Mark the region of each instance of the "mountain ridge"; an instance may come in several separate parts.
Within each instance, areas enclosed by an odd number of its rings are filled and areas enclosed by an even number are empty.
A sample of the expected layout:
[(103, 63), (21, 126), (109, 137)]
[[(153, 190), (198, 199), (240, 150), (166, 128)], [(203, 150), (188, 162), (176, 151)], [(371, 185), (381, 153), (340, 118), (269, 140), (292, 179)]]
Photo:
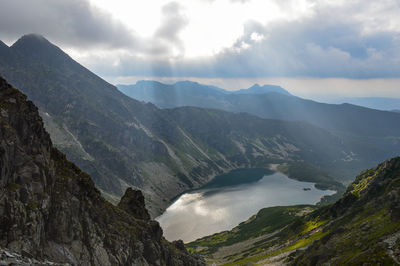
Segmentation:
[[(338, 135), (345, 135), (350, 136), (355, 135), (363, 138), (368, 137), (381, 137), (398, 136), (400, 131), (400, 127), (396, 126), (400, 120), (400, 115), (349, 104), (328, 104), (300, 98), (295, 96), (272, 92), (265, 94), (227, 94), (202, 92), (200, 86), (196, 91), (191, 91), (193, 95), (185, 93), (181, 90), (172, 91), (171, 85), (167, 85), (160, 83), (155, 83), (159, 85), (162, 84), (161, 88), (157, 89), (146, 95), (144, 91), (152, 89), (148, 86), (142, 88), (140, 83), (136, 85), (120, 87), (121, 91), (134, 98), (144, 101), (153, 103), (161, 108), (170, 108), (186, 106), (190, 106), (219, 109), (232, 112), (246, 112), (260, 117), (269, 119), (294, 120), (306, 121), (314, 125), (328, 130)], [(170, 91), (172, 95), (166, 95), (165, 91)], [(385, 145), (384, 140), (379, 145)]]
[(400, 109), (400, 99), (398, 98), (380, 97), (344, 97), (342, 98), (338, 98), (322, 100), (329, 103), (339, 104), (342, 103), (347, 103), (351, 104), (365, 107), (384, 111), (390, 111), (393, 109)]
[(242, 89), (235, 91), (234, 91), (231, 93), (238, 94), (262, 94), (274, 92), (275, 93), (281, 93), (287, 95), (291, 95), (288, 91), (279, 86), (275, 85), (273, 85), (265, 84), (261, 86), (257, 83), (252, 86), (246, 89)]

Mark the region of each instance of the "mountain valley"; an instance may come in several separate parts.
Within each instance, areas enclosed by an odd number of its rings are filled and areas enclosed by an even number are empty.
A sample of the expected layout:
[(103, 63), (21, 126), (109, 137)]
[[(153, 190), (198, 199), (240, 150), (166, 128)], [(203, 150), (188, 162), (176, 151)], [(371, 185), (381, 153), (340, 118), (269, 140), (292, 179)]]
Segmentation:
[[(324, 169), (330, 177), (328, 182), (338, 191), (342, 187), (337, 181), (348, 180), (353, 173), (394, 155), (396, 147), (396, 136), (388, 140), (386, 146), (379, 146), (346, 136), (339, 136), (304, 122), (263, 119), (245, 113), (235, 114), (217, 110), (188, 107), (165, 110), (131, 99), (120, 92), (116, 88), (77, 63), (60, 49), (41, 36), (27, 34), (10, 47), (4, 44), (0, 45), (0, 74), (12, 84), (23, 91), (38, 107), (53, 142), (72, 161), (93, 177), (96, 184), (110, 201), (116, 202), (126, 188), (132, 186), (143, 190), (147, 204), (153, 217), (161, 213), (175, 196), (186, 190), (199, 187), (218, 175), (236, 169), (246, 167), (268, 167), (272, 163), (283, 163), (294, 161), (319, 169)], [(319, 182), (318, 178), (310, 181)]]

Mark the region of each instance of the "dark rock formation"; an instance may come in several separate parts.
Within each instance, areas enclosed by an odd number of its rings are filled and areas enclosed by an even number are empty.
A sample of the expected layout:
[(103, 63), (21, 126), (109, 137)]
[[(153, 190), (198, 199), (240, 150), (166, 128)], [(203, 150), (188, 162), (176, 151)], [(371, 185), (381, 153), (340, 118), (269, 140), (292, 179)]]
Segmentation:
[(14, 265), (23, 266), (69, 266), (70, 264), (59, 263), (55, 263), (50, 261), (45, 260), (45, 261), (41, 260), (41, 261), (31, 258), (22, 255), (11, 251), (6, 249), (0, 248), (0, 265), (3, 266), (16, 266)]
[(132, 188), (128, 188), (125, 193), (120, 202), (118, 205), (119, 208), (125, 211), (136, 218), (146, 220), (150, 220), (150, 216), (146, 208), (145, 207), (145, 202), (144, 197), (141, 191), (139, 190), (133, 190)]
[(18, 253), (26, 257), (76, 265), (204, 265), (203, 260), (178, 249), (162, 237), (162, 231), (157, 222), (149, 220), (149, 215), (145, 209), (142, 194), (129, 189), (120, 205), (122, 209), (112, 205), (103, 199), (90, 177), (66, 159), (65, 155), (53, 147), (49, 136), (44, 129), (42, 120), (38, 114), (38, 109), (24, 95), (0, 78), (0, 246)]

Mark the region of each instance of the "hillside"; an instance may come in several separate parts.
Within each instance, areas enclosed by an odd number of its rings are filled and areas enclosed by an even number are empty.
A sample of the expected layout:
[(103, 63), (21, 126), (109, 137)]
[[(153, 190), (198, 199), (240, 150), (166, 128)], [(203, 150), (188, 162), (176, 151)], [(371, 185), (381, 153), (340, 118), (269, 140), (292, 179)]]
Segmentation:
[(350, 178), (354, 172), (397, 154), (396, 136), (387, 140), (388, 146), (371, 144), (341, 136), (336, 136), (324, 130), (303, 122), (291, 122), (263, 119), (245, 114), (235, 114), (214, 110), (206, 110), (199, 108), (181, 108), (170, 110), (162, 110), (151, 104), (146, 104), (132, 99), (79, 64), (57, 47), (41, 36), (35, 35), (25, 35), (10, 47), (0, 45), (0, 72), (9, 82), (22, 91), (39, 107), (39, 111), (55, 146), (67, 155), (67, 158), (91, 175), (95, 183), (109, 200), (116, 202), (128, 186), (142, 189), (148, 206), (153, 216), (161, 213), (175, 196), (186, 190), (199, 187), (218, 175), (234, 169), (246, 167), (268, 167), (270, 163), (284, 163), (290, 161), (304, 162), (315, 167), (324, 169), (333, 177), (343, 180)]
[(344, 195), (335, 203), (329, 206), (316, 209), (310, 206), (276, 207), (261, 210), (247, 221), (232, 230), (220, 233), (200, 239), (188, 244), (192, 251), (196, 251), (208, 258), (209, 262), (214, 262), (225, 265), (243, 265), (285, 263), (292, 265), (360, 265), (364, 263), (376, 265), (394, 265), (400, 263), (400, 156), (381, 163), (376, 167), (362, 172), (348, 188)]
[[(204, 265), (203, 259), (188, 254), (181, 242), (168, 243), (162, 236), (162, 230), (157, 222), (151, 220), (144, 204), (143, 196), (140, 191), (127, 190), (118, 207), (112, 205), (103, 198), (88, 175), (66, 159), (65, 155), (52, 146), (51, 139), (45, 130), (37, 109), (24, 95), (0, 78), (0, 159), (1, 163), (0, 202), (0, 239), (2, 266), (9, 259), (20, 266), (24, 260), (33, 264), (37, 260), (64, 263), (71, 265)], [(36, 263), (43, 265), (52, 265), (49, 263)], [(5, 247), (9, 251), (2, 251)]]

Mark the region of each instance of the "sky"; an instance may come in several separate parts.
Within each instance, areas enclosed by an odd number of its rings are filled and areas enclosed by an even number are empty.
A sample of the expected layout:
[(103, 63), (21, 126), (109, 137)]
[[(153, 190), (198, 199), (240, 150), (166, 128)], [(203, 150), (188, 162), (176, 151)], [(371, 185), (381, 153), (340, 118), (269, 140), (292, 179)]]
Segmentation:
[(141, 79), (153, 79), (169, 82), (187, 79), (231, 89), (247, 88), (254, 83), (281, 85), (296, 95), (313, 97), (324, 96), (369, 96), (400, 97), (400, 0), (185, 0), (177, 1), (161, 0), (56, 0), (0, 0), (0, 39), (9, 45), (24, 34), (33, 33), (40, 34), (60, 47), (76, 60), (111, 83), (132, 83)]

